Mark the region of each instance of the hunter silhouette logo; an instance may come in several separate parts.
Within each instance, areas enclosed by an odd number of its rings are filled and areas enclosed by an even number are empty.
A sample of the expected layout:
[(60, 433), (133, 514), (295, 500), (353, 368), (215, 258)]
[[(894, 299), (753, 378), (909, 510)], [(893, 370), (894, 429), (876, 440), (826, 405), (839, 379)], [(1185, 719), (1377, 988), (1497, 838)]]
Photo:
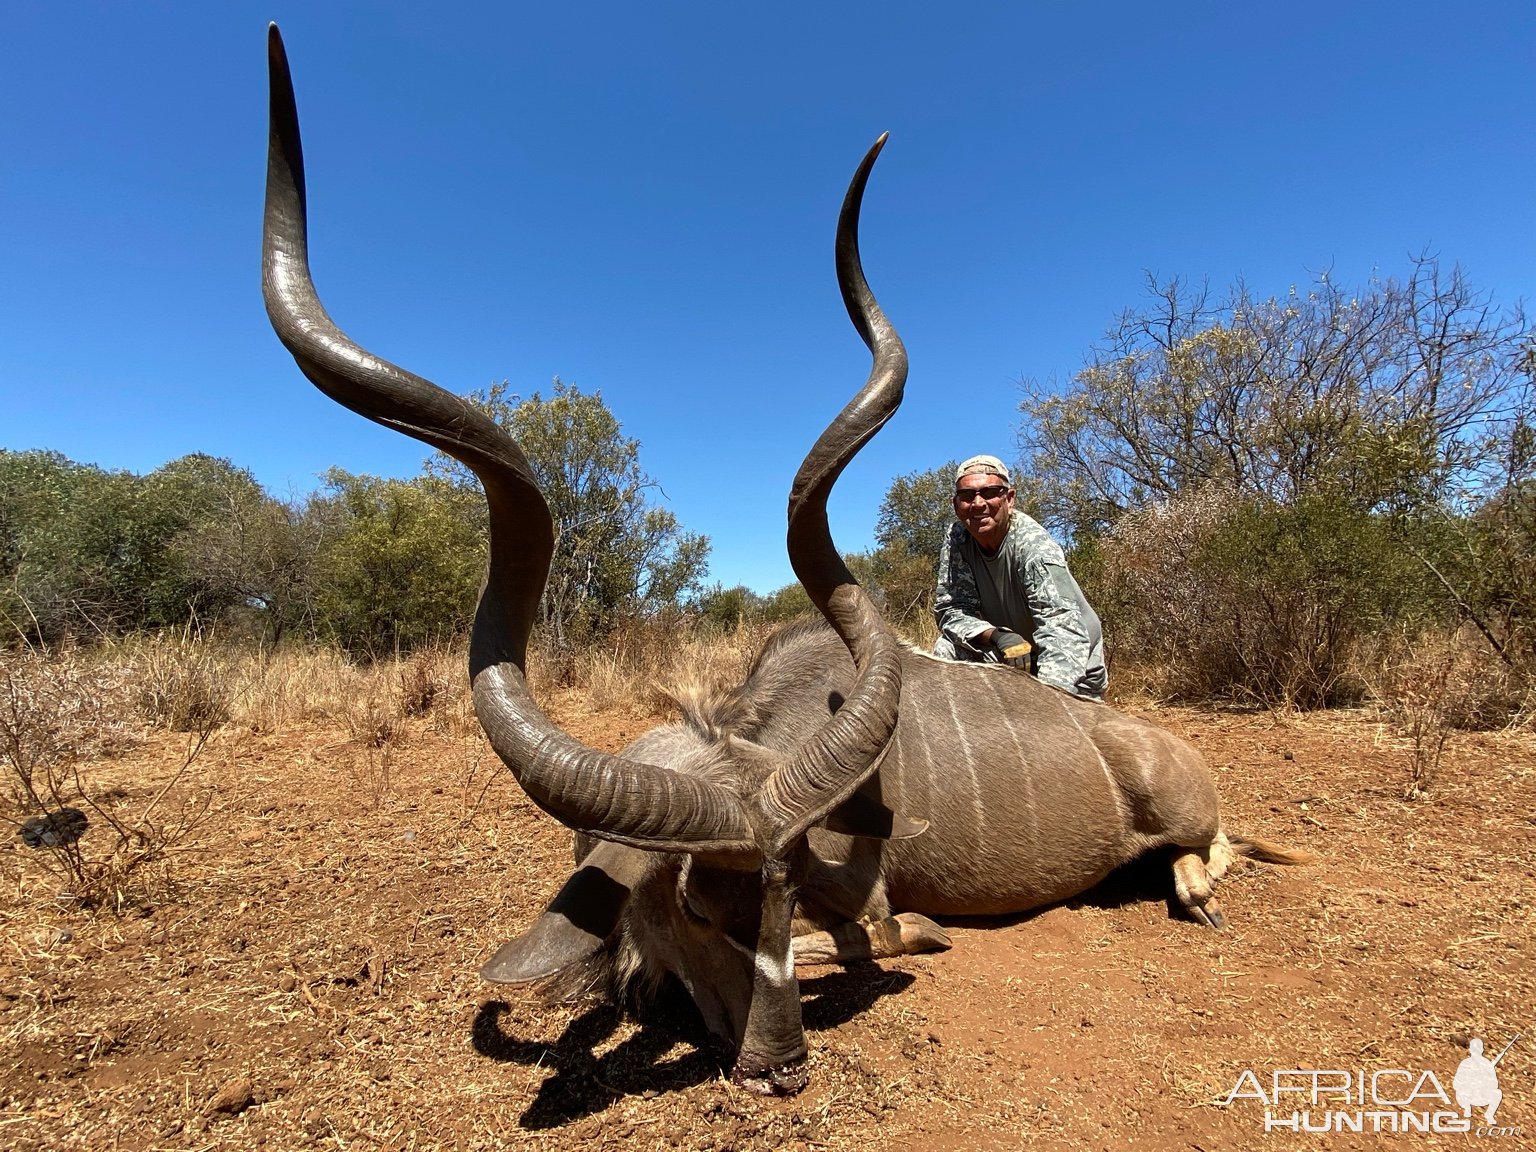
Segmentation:
[(1503, 1094), (1500, 1089), (1496, 1067), (1510, 1048), (1524, 1033), (1518, 1033), (1491, 1061), (1483, 1056), (1483, 1041), (1475, 1036), (1469, 1043), (1469, 1055), (1460, 1063), (1453, 1079), (1453, 1090), (1457, 1104), (1469, 1118), (1473, 1108), (1484, 1108), (1484, 1124), (1492, 1125)]
[(1497, 1066), (1523, 1033), (1517, 1033), (1491, 1060), (1484, 1055), (1484, 1040), (1473, 1036), (1451, 1082), (1450, 1094), (1432, 1069), (1413, 1071), (1401, 1068), (1355, 1069), (1290, 1069), (1270, 1071), (1266, 1081), (1250, 1069), (1242, 1072), (1224, 1102), (1227, 1107), (1244, 1098), (1262, 1103), (1264, 1132), (1283, 1130), (1300, 1133), (1457, 1133), (1488, 1137), (1522, 1137), (1520, 1126), (1495, 1126), (1495, 1117), (1503, 1100)]

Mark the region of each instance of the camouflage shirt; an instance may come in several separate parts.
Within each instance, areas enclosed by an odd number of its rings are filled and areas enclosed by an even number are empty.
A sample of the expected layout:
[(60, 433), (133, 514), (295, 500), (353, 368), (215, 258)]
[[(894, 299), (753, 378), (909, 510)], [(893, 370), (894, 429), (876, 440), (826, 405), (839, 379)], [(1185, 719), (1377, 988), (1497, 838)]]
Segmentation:
[(996, 660), (995, 652), (974, 642), (976, 637), (994, 627), (1013, 630), (1032, 643), (1031, 671), (1041, 680), (1079, 696), (1101, 699), (1107, 684), (1100, 622), (1067, 567), (1063, 550), (1036, 521), (1016, 510), (1011, 512), (1007, 534), (995, 557), (987, 556), (961, 523), (953, 524), (941, 550), (934, 609), (941, 636), (934, 653), (962, 660)]

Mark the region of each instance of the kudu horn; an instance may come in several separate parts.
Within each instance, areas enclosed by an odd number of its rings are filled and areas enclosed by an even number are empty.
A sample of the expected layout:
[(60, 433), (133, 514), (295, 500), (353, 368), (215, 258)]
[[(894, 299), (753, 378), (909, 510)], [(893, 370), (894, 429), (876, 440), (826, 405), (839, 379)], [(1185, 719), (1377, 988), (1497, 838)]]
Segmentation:
[(747, 798), (710, 781), (593, 750), (563, 734), (536, 707), (525, 683), (527, 644), (553, 552), (553, 524), (528, 462), (515, 440), (475, 406), (357, 346), (333, 323), (319, 300), (309, 270), (303, 157), (290, 69), (276, 25), (269, 29), (271, 111), (263, 254), (263, 291), (272, 325), (304, 374), (328, 396), (361, 415), (440, 449), (473, 469), (485, 489), (491, 522), (490, 564), (471, 634), (470, 669), (477, 715), (492, 745), (535, 803), (575, 830), (644, 849), (702, 854), (721, 864), (749, 869), (783, 852), (796, 836), (847, 796), (874, 770), (894, 728), (901, 683), (896, 643), (840, 560), (826, 527), (826, 498), (839, 472), (899, 404), (906, 364), (904, 350), (864, 282), (857, 251), (858, 201), (880, 143), (870, 150), (849, 191), (838, 231), (838, 273), (848, 311), (876, 358), (869, 382), (817, 442), (796, 480), (790, 508), (790, 558), (811, 597), (851, 649), (861, 676), (839, 713), (772, 774), (757, 795)]

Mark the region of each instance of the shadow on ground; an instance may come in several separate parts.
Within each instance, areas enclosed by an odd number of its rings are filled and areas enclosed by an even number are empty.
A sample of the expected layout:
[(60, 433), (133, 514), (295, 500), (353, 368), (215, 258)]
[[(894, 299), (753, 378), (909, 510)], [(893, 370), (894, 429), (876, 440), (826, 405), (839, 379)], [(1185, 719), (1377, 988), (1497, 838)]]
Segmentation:
[[(519, 1120), (526, 1129), (550, 1129), (602, 1111), (626, 1095), (672, 1093), (716, 1078), (729, 1068), (730, 1059), (707, 1033), (699, 1015), (680, 983), (669, 978), (638, 1019), (639, 1029), (600, 1057), (593, 1052), (619, 1030), (625, 1015), (612, 1005), (596, 1006), (572, 1021), (555, 1044), (523, 1040), (501, 1028), (512, 1007), (502, 1000), (484, 1003), (473, 1021), (471, 1039), (475, 1051), (491, 1060), (552, 1069)], [(883, 996), (902, 991), (915, 981), (910, 974), (888, 972), (870, 962), (801, 979), (803, 1024), (808, 1033), (834, 1029), (866, 1011)], [(689, 1046), (687, 1052), (674, 1053), (679, 1041)]]

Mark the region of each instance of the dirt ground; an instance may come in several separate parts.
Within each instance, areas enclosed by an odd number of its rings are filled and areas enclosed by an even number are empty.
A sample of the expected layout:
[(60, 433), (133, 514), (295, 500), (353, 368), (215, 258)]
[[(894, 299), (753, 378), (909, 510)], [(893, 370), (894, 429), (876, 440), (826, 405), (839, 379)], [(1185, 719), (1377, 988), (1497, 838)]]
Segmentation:
[[(1445, 1147), (1488, 1138), (1514, 1148), (1536, 1142), (1536, 1033), (1532, 903), (1536, 900), (1536, 739), (1527, 733), (1456, 734), (1429, 800), (1405, 803), (1406, 751), (1370, 713), (1336, 713), (1282, 721), (1267, 713), (1146, 711), (1205, 750), (1221, 791), (1228, 828), (1318, 852), (1316, 866), (1239, 868), (1221, 890), (1229, 926), (1216, 932), (1170, 916), (1164, 870), (1131, 867), (1077, 902), (1008, 922), (954, 922), (951, 952), (853, 968), (801, 970), (812, 1084), (794, 1099), (764, 1100), (735, 1089), (693, 1043), (682, 1012), (664, 1003), (641, 1025), (606, 1010), (556, 1011), (476, 979), (478, 964), (534, 917), (569, 869), (568, 835), (530, 805), (476, 735), (416, 723), (383, 761), (325, 727), (221, 731), (193, 768), (197, 784), (214, 790), (210, 814), (149, 905), (119, 917), (68, 910), (53, 900), (19, 839), (0, 848), (0, 1148), (418, 1148), (858, 1148), (877, 1142), (936, 1149), (1144, 1147), (1178, 1149)], [(1309, 1069), (1409, 1073), (1422, 1094), (1412, 1107), (1436, 1112), (1474, 1035), (1494, 1054), (1523, 1031), (1496, 1069), (1504, 1092), (1495, 1135), (1379, 1134), (1265, 1132), (1266, 1094), (1276, 1072)], [(160, 735), (99, 768), (140, 804), (182, 754), (179, 739)], [(553, 710), (581, 738), (612, 751), (649, 726), (650, 718), (617, 710), (594, 715), (570, 700)], [(1346, 1104), (1289, 1095), (1277, 1115), (1312, 1107), (1314, 1123)], [(1408, 1080), (1379, 1078), (1381, 1099), (1409, 1096)]]

